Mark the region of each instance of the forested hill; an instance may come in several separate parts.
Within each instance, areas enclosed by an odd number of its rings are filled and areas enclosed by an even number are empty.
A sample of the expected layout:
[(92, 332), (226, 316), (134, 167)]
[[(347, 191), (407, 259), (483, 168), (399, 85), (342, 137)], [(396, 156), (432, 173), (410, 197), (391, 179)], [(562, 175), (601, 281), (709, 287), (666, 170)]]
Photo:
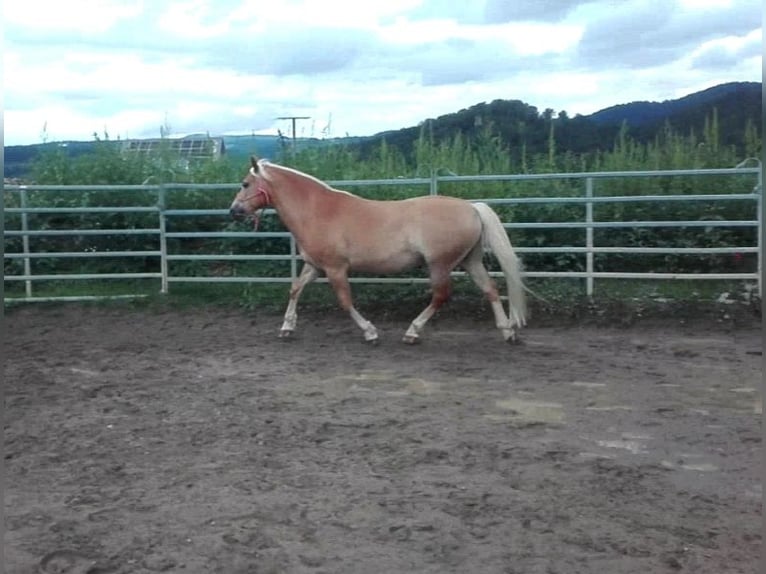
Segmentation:
[(652, 102), (642, 101), (613, 106), (597, 112), (587, 117), (597, 123), (619, 125), (623, 120), (634, 127), (650, 126), (662, 123), (667, 119), (671, 119), (680, 126), (691, 126), (696, 117), (703, 117), (715, 106), (719, 113), (735, 120), (740, 120), (743, 125), (746, 119), (760, 113), (761, 105), (761, 84), (752, 82), (722, 84), (678, 99), (661, 102)]
[(586, 116), (569, 117), (565, 111), (541, 110), (519, 100), (496, 100), (424, 121), (420, 125), (394, 131), (383, 132), (362, 142), (363, 149), (369, 150), (377, 146), (382, 139), (406, 152), (411, 151), (412, 145), (422, 132), (438, 142), (460, 133), (470, 141), (488, 128), (514, 150), (524, 146), (528, 154), (545, 153), (548, 148), (552, 127), (557, 152), (585, 153), (611, 148), (624, 123), (631, 138), (642, 143), (652, 140), (668, 126), (676, 133), (686, 137), (693, 132), (699, 138), (716, 114), (720, 144), (744, 147), (745, 128), (749, 121), (760, 135), (762, 107), (761, 83), (744, 82), (724, 84), (674, 100), (659, 102), (636, 102), (613, 106)]
[(740, 145), (744, 126), (750, 121), (760, 129), (762, 113), (762, 84), (753, 82), (723, 84), (679, 99), (662, 102), (639, 102), (611, 107), (587, 117), (599, 124), (616, 126), (625, 121), (630, 126), (634, 137), (643, 140), (651, 139), (668, 121), (675, 130), (683, 134), (693, 131), (699, 135), (704, 129), (705, 121), (711, 117), (713, 108), (717, 111), (723, 145)]

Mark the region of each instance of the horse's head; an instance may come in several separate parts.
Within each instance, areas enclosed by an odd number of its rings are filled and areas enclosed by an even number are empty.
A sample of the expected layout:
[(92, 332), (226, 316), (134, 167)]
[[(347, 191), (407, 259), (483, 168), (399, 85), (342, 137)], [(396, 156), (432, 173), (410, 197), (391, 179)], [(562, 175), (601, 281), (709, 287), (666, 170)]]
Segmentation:
[(262, 169), (258, 161), (255, 157), (251, 157), (251, 167), (241, 183), (240, 189), (233, 201), (230, 208), (230, 215), (237, 220), (242, 220), (249, 216), (253, 216), (255, 227), (257, 227), (261, 210), (271, 204), (271, 191), (270, 184), (261, 173)]

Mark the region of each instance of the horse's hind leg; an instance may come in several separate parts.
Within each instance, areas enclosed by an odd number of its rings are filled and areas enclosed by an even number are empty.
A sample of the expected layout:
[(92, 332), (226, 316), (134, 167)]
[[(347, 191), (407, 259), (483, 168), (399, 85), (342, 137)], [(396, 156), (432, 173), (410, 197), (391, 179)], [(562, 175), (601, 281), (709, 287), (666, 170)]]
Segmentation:
[(284, 320), (279, 336), (284, 338), (292, 335), (295, 329), (297, 321), (297, 304), (303, 290), (306, 286), (317, 278), (318, 272), (314, 266), (308, 263), (305, 263), (299, 275), (293, 283), (290, 292), (288, 305), (285, 313)]
[(368, 321), (354, 308), (352, 300), (350, 287), (345, 270), (326, 270), (327, 278), (336, 294), (341, 308), (348, 312), (353, 320), (362, 330), (366, 341), (372, 343), (377, 342), (378, 336), (377, 330), (372, 323)]
[(499, 296), (495, 282), (489, 274), (482, 260), (483, 254), (481, 246), (471, 251), (461, 265), (469, 274), (475, 283), (482, 291), (490, 302), (495, 317), (496, 325), (501, 331), (504, 340), (511, 341), (515, 339), (515, 333), (509, 318), (506, 314)]
[(449, 270), (436, 272), (432, 270), (431, 275), (432, 297), (431, 301), (427, 307), (413, 320), (403, 338), (404, 343), (413, 344), (419, 340), (419, 335), (424, 326), (444, 303), (449, 299), (451, 291), (451, 283)]

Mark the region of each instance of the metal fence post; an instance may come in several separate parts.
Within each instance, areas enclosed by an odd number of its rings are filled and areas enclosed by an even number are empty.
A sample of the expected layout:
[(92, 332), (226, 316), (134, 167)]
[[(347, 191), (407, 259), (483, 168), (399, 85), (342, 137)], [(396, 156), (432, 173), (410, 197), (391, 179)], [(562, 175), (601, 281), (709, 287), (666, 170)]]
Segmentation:
[[(594, 289), (594, 256), (593, 251), (594, 243), (592, 222), (593, 224), (593, 203), (590, 201), (586, 202), (586, 209), (585, 218), (588, 225), (586, 229), (586, 271), (587, 275), (586, 280), (586, 293), (588, 297), (592, 297)], [(586, 177), (586, 198), (593, 198), (593, 177)]]
[(291, 278), (292, 282), (295, 282), (297, 275), (297, 248), (294, 236), (291, 233), (290, 238), (290, 253), (291, 257), (290, 261), (291, 269)]
[(166, 217), (165, 213), (166, 205), (166, 191), (164, 185), (158, 185), (158, 210), (159, 216), (160, 260), (161, 282), (161, 294), (167, 294), (169, 290), (168, 269), (166, 225)]
[(764, 248), (763, 241), (763, 227), (765, 218), (764, 211), (763, 190), (762, 170), (758, 170), (758, 174), (757, 187), (755, 191), (757, 194), (757, 213), (756, 217), (758, 222), (757, 231), (757, 281), (759, 298), (763, 300), (763, 252)]
[[(23, 254), (26, 256), (30, 254), (29, 236), (27, 233), (29, 230), (27, 211), (21, 212), (21, 229), (24, 233), (22, 236), (22, 242)], [(25, 210), (28, 206), (27, 190), (27, 186), (20, 186), (20, 207)], [(31, 260), (28, 256), (23, 259), (24, 275), (31, 276)], [(25, 291), (27, 299), (33, 296), (32, 290), (32, 282), (30, 278), (25, 281)]]
[[(552, 174), (461, 176), (436, 170), (413, 179), (361, 180), (350, 182), (354, 185), (377, 185), (420, 186), (422, 194), (429, 183), (431, 195), (440, 195), (439, 184), (460, 185), (465, 182), (508, 181), (585, 180), (583, 196), (567, 194), (563, 197), (491, 197), (484, 200), (491, 204), (574, 204), (574, 216), (560, 222), (537, 221), (505, 223), (507, 229), (569, 229), (586, 231), (583, 246), (560, 245), (524, 247), (520, 253), (576, 253), (576, 257), (586, 256), (586, 269), (581, 268), (582, 259), (577, 259), (577, 269), (528, 272), (527, 276), (584, 279), (588, 298), (595, 296), (595, 278), (689, 280), (703, 279), (747, 281), (754, 294), (764, 295), (764, 235), (762, 227), (766, 220), (763, 178), (759, 170), (749, 167), (706, 170), (667, 170), (640, 172), (593, 172)], [(15, 229), (4, 231), (4, 238), (17, 246), (14, 253), (6, 253), (4, 258), (13, 262), (14, 274), (6, 276), (5, 281), (17, 281), (18, 297), (7, 297), (6, 301), (82, 300), (112, 297), (84, 292), (75, 296), (40, 297), (40, 289), (34, 290), (36, 281), (61, 281), (161, 279), (161, 293), (169, 293), (170, 261), (289, 261), (292, 281), (298, 277), (302, 263), (296, 239), (286, 232), (263, 233), (267, 237), (290, 238), (290, 253), (244, 254), (205, 252), (184, 253), (179, 245), (170, 254), (169, 243), (186, 238), (252, 238), (252, 232), (234, 231), (205, 231), (183, 232), (177, 230), (172, 218), (178, 216), (225, 215), (224, 209), (177, 209), (171, 200), (176, 189), (220, 189), (216, 184), (192, 184), (183, 188), (170, 182), (145, 183), (140, 186), (95, 186), (91, 188), (119, 192), (140, 190), (150, 195), (139, 205), (57, 207), (44, 199), (47, 192), (81, 188), (74, 186), (8, 186), (8, 190), (19, 194), (12, 207), (7, 207), (5, 215), (14, 217)], [(595, 217), (595, 205), (632, 202), (691, 201), (746, 201), (757, 206), (755, 217), (750, 209), (746, 218), (739, 220), (727, 219), (719, 221), (686, 220), (610, 221)], [(688, 273), (612, 271), (595, 270), (595, 255), (609, 257), (611, 253), (747, 254), (751, 266), (739, 273)], [(721, 247), (686, 246), (638, 247), (595, 245), (595, 229), (681, 227), (698, 228), (703, 226), (748, 229), (746, 243)], [(677, 176), (721, 175), (735, 176), (737, 185), (714, 194), (612, 196), (595, 193), (595, 180), (619, 177)], [(58, 273), (59, 268), (53, 264), (49, 275), (31, 262), (43, 257), (47, 260), (76, 258), (117, 257), (160, 258), (160, 269), (153, 267), (149, 273)], [(41, 252), (36, 237), (79, 236), (131, 236), (144, 235), (159, 236), (159, 247), (123, 250), (119, 239), (110, 245), (112, 249), (100, 251), (82, 250)], [(49, 229), (38, 222), (38, 214), (71, 213), (143, 213), (150, 219), (156, 217), (155, 224), (139, 228), (111, 229), (100, 226), (82, 229), (75, 226), (79, 219), (71, 217), (72, 227)], [(257, 274), (253, 277), (198, 275), (195, 268), (190, 275), (173, 277), (173, 283), (286, 282), (288, 277)], [(365, 277), (360, 282), (410, 283), (425, 282), (425, 278)], [(583, 214), (578, 217), (579, 203), (585, 207)], [(753, 253), (756, 257), (757, 272), (752, 267)], [(752, 236), (752, 227), (757, 227), (756, 237)], [(56, 240), (41, 239), (46, 245)], [(749, 176), (739, 184), (742, 175)]]

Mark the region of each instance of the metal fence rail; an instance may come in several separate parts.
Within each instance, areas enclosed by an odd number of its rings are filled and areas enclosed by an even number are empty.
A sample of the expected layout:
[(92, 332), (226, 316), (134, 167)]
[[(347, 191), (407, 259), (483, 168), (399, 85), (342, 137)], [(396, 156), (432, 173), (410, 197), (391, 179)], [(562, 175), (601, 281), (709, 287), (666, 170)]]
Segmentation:
[[(575, 229), (584, 232), (584, 246), (515, 246), (518, 253), (569, 253), (585, 255), (585, 270), (543, 271), (527, 270), (526, 277), (567, 278), (585, 279), (585, 292), (592, 296), (595, 279), (715, 279), (756, 281), (761, 295), (762, 244), (762, 183), (760, 167), (740, 167), (729, 169), (577, 173), (520, 175), (444, 176), (327, 182), (338, 188), (381, 186), (428, 186), (427, 193), (439, 194), (439, 183), (533, 182), (541, 186), (552, 181), (582, 180), (582, 195), (570, 197), (494, 197), (474, 200), (494, 205), (569, 204), (582, 207), (582, 221), (539, 222), (503, 222), (506, 229)], [(160, 293), (168, 293), (171, 283), (288, 283), (297, 276), (300, 257), (293, 236), (287, 232), (197, 231), (167, 231), (176, 218), (204, 216), (222, 217), (222, 227), (228, 222), (228, 209), (167, 209), (166, 204), (171, 194), (198, 191), (221, 193), (221, 203), (227, 206), (238, 184), (166, 184), (134, 186), (5, 186), (5, 193), (18, 194), (18, 207), (5, 208), (5, 240), (21, 237), (21, 252), (5, 252), (6, 263), (21, 260), (24, 272), (4, 275), (4, 281), (25, 282), (25, 297), (6, 297), (4, 301), (85, 300), (98, 298), (97, 293), (72, 296), (38, 297), (34, 295), (34, 283), (44, 281), (157, 279)], [(721, 247), (607, 247), (594, 244), (594, 229), (652, 228), (749, 228), (757, 228), (756, 244)], [(604, 272), (594, 270), (594, 254), (688, 254), (705, 255), (757, 253), (756, 269), (734, 273), (672, 273)], [(753, 203), (753, 218), (744, 220), (594, 221), (594, 205), (623, 203), (699, 202), (720, 202), (744, 201)], [(594, 182), (609, 179), (655, 178), (682, 176), (747, 176), (748, 188), (736, 193), (594, 196)], [(105, 258), (156, 258), (158, 271), (114, 273), (34, 273), (34, 262), (42, 259)], [(156, 226), (142, 228), (32, 229), (29, 215), (53, 215), (57, 214), (103, 215), (122, 214), (156, 214)], [(30, 239), (41, 237), (86, 237), (141, 236), (156, 237), (156, 249), (101, 251), (67, 251), (41, 252), (32, 249)], [(133, 193), (146, 191), (155, 200), (152, 205), (29, 207), (29, 193), (84, 191)], [(278, 239), (289, 241), (289, 253), (258, 254), (204, 253), (168, 253), (168, 240), (241, 239)], [(172, 262), (236, 262), (277, 261), (290, 262), (290, 272), (280, 276), (175, 275), (170, 272)], [(352, 282), (377, 283), (420, 283), (428, 280), (423, 277), (353, 277)], [(18, 217), (18, 228), (8, 229), (8, 216)]]

